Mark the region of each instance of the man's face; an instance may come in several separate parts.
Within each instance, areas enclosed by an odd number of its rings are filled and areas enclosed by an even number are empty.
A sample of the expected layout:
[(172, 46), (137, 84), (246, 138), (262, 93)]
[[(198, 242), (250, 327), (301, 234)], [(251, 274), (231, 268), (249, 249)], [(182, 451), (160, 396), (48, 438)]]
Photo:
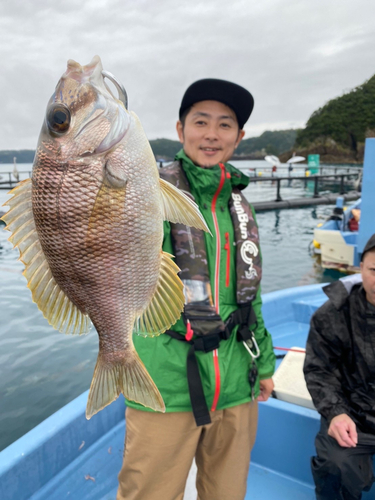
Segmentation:
[(177, 122), (177, 130), (180, 142), (183, 143), (184, 150), (186, 154), (196, 165), (207, 168), (215, 165), (221, 162), (224, 163), (228, 161), (244, 135), (244, 131), (239, 129), (237, 119), (233, 110), (221, 102), (208, 100), (196, 103), (193, 105), (186, 117), (184, 127), (181, 121)]
[(360, 265), (363, 283), (363, 287), (366, 293), (366, 298), (368, 302), (375, 306), (375, 250), (371, 250), (366, 252), (363, 260)]

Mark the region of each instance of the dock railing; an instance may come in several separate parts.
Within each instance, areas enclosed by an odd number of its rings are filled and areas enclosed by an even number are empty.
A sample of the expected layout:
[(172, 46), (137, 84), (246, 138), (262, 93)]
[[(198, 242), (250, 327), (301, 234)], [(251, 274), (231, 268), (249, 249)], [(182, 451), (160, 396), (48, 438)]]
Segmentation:
[[(363, 167), (352, 165), (339, 165), (335, 166), (331, 165), (322, 165), (318, 167), (314, 167), (311, 169), (305, 164), (298, 165), (294, 164), (291, 170), (288, 165), (281, 165), (277, 166), (277, 170), (273, 172), (273, 167), (267, 165), (259, 167), (249, 167), (248, 169), (250, 177), (257, 177), (269, 172), (272, 177), (277, 177), (279, 173), (286, 173), (288, 177), (294, 178), (295, 177), (294, 173), (300, 172), (307, 176), (317, 175), (345, 173), (355, 173), (357, 174), (363, 170)], [(310, 173), (312, 171), (315, 173)]]
[(339, 195), (345, 194), (345, 188), (346, 184), (344, 180), (349, 181), (354, 179), (358, 180), (359, 173), (347, 173), (345, 174), (332, 174), (304, 176), (276, 177), (277, 176), (263, 177), (250, 177), (250, 183), (265, 182), (272, 182), (276, 184), (276, 202), (283, 201), (280, 193), (282, 181), (288, 181), (288, 183), (295, 180), (302, 180), (306, 186), (309, 181), (314, 181), (314, 190), (313, 197), (316, 198), (320, 197), (319, 190), (319, 181), (323, 179), (340, 179)]
[[(13, 174), (13, 172), (0, 172), (0, 189), (11, 189), (16, 186), (16, 184), (20, 181), (17, 181)], [(31, 177), (31, 171), (18, 171), (19, 176), (19, 180), (23, 180), (27, 178)]]
[[(249, 183), (268, 182), (272, 182), (276, 187), (276, 198), (273, 200), (266, 200), (252, 203), (256, 210), (269, 210), (281, 208), (294, 208), (311, 205), (328, 204), (334, 204), (337, 196), (344, 195), (346, 201), (351, 201), (359, 198), (360, 194), (355, 190), (350, 193), (346, 193), (346, 188), (353, 185), (353, 179), (359, 183), (359, 179), (362, 174), (362, 167), (350, 166), (323, 166), (319, 167), (319, 174), (311, 174), (307, 166), (302, 165), (297, 167), (293, 167), (293, 172), (286, 166), (278, 166), (276, 172), (272, 172), (272, 167), (265, 166), (261, 167), (249, 168), (250, 173), (249, 178)], [(308, 182), (314, 182), (314, 190), (312, 196), (301, 198), (295, 198), (284, 200), (281, 195), (281, 183), (286, 180), (290, 188), (293, 181), (303, 181), (305, 188)], [(329, 179), (339, 179), (339, 194), (320, 194), (320, 186), (323, 180)], [(0, 189), (9, 190), (13, 188), (18, 182), (15, 178), (12, 172), (0, 172)], [(31, 171), (19, 171), (19, 179), (23, 180), (31, 176)], [(297, 169), (303, 172), (304, 175), (295, 175)], [(264, 176), (264, 172), (268, 172), (272, 175)], [(278, 175), (284, 173), (286, 171), (287, 175)]]

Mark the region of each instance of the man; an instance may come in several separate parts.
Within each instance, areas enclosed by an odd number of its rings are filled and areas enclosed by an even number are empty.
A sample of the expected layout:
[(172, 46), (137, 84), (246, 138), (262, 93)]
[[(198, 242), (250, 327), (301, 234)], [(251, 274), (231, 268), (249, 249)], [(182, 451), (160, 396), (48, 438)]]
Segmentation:
[(312, 458), (312, 471), (316, 487), (317, 500), (356, 500), (361, 498), (362, 492), (370, 489), (374, 479), (372, 457), (375, 452), (375, 233), (367, 243), (362, 254), (361, 268), (362, 282), (358, 279), (339, 281), (327, 286), (324, 290), (330, 299), (313, 314), (307, 344), (304, 370), (306, 382), (314, 403), (321, 416), (321, 427), (315, 441), (317, 456)]
[(261, 263), (258, 232), (254, 212), (239, 191), (247, 186), (248, 178), (227, 162), (244, 135), (243, 127), (253, 108), (253, 98), (247, 90), (233, 83), (221, 80), (206, 79), (195, 82), (187, 90), (182, 100), (176, 131), (184, 148), (177, 154), (175, 163), (160, 170), (161, 176), (184, 191), (198, 204), (212, 235), (180, 224), (165, 223), (163, 250), (174, 255), (184, 286), (186, 302), (183, 315), (170, 331), (153, 339), (134, 338), (135, 347), (162, 395), (166, 406), (166, 414), (155, 413), (129, 400), (126, 415), (127, 424), (123, 467), (119, 476), (118, 500), (182, 500), (187, 477), (194, 457), (197, 464), (197, 489), (200, 500), (242, 500), (245, 495), (251, 448), (254, 444), (257, 422), (257, 401), (266, 401), (273, 389), (272, 377), (275, 361), (271, 338), (262, 320), (260, 291)]

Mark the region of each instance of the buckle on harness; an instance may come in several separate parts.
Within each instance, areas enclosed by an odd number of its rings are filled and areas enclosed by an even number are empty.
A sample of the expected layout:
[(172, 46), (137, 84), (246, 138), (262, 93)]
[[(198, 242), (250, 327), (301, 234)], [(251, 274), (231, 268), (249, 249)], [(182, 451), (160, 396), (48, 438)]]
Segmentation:
[[(260, 350), (255, 338), (255, 337), (252, 331), (251, 332), (251, 338), (243, 341), (243, 344), (246, 349), (249, 353), (250, 355), (253, 359), (257, 359), (260, 355)], [(255, 355), (252, 351), (253, 346), (255, 349)]]
[(207, 353), (219, 348), (220, 341), (221, 339), (219, 333), (215, 333), (197, 337), (194, 341), (194, 347), (196, 351), (203, 351)]

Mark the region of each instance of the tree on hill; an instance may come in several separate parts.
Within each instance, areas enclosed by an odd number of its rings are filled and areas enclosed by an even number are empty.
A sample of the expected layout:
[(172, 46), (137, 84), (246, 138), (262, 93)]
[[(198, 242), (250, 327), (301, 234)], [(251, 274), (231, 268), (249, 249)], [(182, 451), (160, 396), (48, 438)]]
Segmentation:
[(331, 100), (324, 106), (313, 113), (306, 124), (306, 128), (298, 132), (296, 139), (296, 147), (300, 149), (311, 147), (314, 143), (317, 145), (327, 140), (334, 141), (338, 147), (351, 153), (356, 157), (360, 156), (363, 152), (363, 144), (367, 136), (372, 135), (375, 128), (375, 75), (362, 85), (339, 97)]
[(158, 139), (154, 140), (150, 140), (150, 144), (154, 154), (157, 159), (163, 158), (169, 160), (174, 158), (177, 152), (181, 149), (182, 145), (179, 141), (177, 141), (166, 139)]
[(35, 152), (34, 150), (4, 150), (0, 152), (0, 163), (12, 163), (15, 156), (17, 163), (33, 163)]
[(265, 153), (273, 155), (278, 155), (292, 148), (295, 142), (297, 130), (293, 129), (288, 130), (270, 131), (266, 131), (258, 137), (254, 137), (242, 140), (237, 149), (236, 150), (236, 155), (245, 155), (264, 150)]

